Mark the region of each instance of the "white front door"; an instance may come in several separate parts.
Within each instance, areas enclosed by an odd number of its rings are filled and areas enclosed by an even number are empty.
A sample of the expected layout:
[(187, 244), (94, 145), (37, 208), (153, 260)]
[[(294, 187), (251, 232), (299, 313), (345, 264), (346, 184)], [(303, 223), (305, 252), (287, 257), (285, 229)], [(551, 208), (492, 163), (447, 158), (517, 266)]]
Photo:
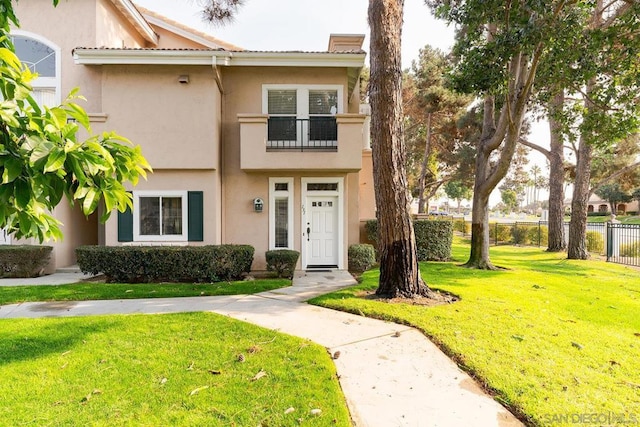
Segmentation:
[(338, 249), (339, 245), (338, 216), (338, 196), (329, 196), (307, 196), (306, 201), (306, 225), (304, 223), (306, 238), (307, 267), (338, 267)]

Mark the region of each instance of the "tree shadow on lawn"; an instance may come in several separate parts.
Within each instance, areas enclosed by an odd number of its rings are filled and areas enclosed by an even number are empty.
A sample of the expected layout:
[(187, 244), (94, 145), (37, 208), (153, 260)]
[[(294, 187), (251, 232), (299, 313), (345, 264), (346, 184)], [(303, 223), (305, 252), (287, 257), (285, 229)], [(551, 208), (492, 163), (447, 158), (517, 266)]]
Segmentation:
[(0, 341), (0, 365), (12, 364), (11, 363), (36, 359), (52, 354), (70, 351), (93, 334), (102, 332), (114, 328), (118, 324), (90, 320), (86, 318), (75, 318), (71, 319), (9, 319), (0, 321), (0, 330), (3, 337)]

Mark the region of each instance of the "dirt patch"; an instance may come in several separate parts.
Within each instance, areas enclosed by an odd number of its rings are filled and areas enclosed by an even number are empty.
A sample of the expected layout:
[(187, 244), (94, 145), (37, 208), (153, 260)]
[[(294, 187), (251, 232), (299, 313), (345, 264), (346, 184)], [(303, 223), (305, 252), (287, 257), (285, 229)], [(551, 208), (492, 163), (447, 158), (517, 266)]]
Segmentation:
[(355, 295), (360, 298), (393, 304), (399, 303), (412, 305), (425, 306), (429, 307), (450, 304), (459, 301), (460, 298), (454, 295), (435, 291), (433, 298), (420, 296), (409, 298), (395, 297), (397, 298), (384, 298), (375, 294), (375, 291), (361, 291)]
[(68, 311), (74, 307), (79, 303), (75, 301), (56, 301), (54, 302), (47, 302), (33, 305), (29, 307), (29, 311), (34, 312), (62, 311)]

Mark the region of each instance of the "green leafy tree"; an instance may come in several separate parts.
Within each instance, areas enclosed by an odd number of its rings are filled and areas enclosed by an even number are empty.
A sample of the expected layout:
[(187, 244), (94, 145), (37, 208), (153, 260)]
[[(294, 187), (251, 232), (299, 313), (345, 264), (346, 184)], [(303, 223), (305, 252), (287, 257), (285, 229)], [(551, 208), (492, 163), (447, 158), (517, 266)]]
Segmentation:
[[(631, 194), (632, 200), (636, 201), (638, 204), (639, 207), (640, 205), (640, 188), (636, 188)], [(636, 212), (636, 215), (640, 214), (640, 213)]]
[(628, 202), (632, 200), (632, 196), (625, 191), (621, 188), (620, 184), (616, 183), (610, 184), (605, 184), (595, 191), (596, 194), (604, 200), (605, 200), (609, 203), (612, 214), (617, 215), (617, 207), (619, 203), (624, 203)]
[[(433, 0), (439, 15), (459, 25), (461, 29), (455, 51), (460, 60), (455, 71), (460, 87), (484, 97), (486, 124), (478, 151), (474, 195), (474, 218), (472, 226), (472, 248), (468, 267), (492, 268), (488, 255), (488, 239), (486, 205), (490, 191), (501, 178), (513, 155), (513, 145), (521, 136), (522, 117), (531, 100), (534, 82), (548, 104), (558, 103), (553, 112), (558, 130), (575, 149), (577, 159), (572, 200), (572, 218), (569, 236), (568, 257), (578, 259), (588, 258), (585, 241), (590, 172), (593, 147), (612, 143), (624, 137), (637, 126), (640, 39), (637, 35), (640, 24), (640, 3), (622, 0), (607, 2), (602, 0), (571, 2), (559, 0), (508, 2)], [(554, 171), (562, 164), (554, 161)]]
[[(87, 114), (75, 101), (81, 99), (74, 90), (62, 105), (53, 108), (41, 107), (34, 100), (30, 83), (35, 77), (16, 55), (9, 34), (10, 24), (19, 25), (14, 13), (11, 0), (0, 0), (0, 93), (2, 97), (0, 110), (0, 226), (18, 238), (34, 237), (40, 241), (62, 238), (59, 222), (50, 213), (65, 197), (72, 203), (78, 203), (86, 216), (93, 213), (102, 202), (104, 210), (101, 220), (106, 221), (113, 209), (124, 210), (132, 205), (131, 196), (123, 184), (128, 181), (135, 185), (151, 168), (143, 157), (139, 146), (133, 147), (128, 140), (114, 133), (92, 135)], [(78, 141), (77, 135), (81, 127), (90, 134), (87, 140)]]
[(597, 159), (602, 151), (635, 132), (638, 125), (638, 94), (640, 82), (640, 41), (637, 35), (640, 25), (640, 3), (624, 0), (580, 2), (583, 13), (582, 23), (557, 34), (557, 43), (549, 45), (548, 54), (541, 68), (541, 78), (537, 83), (540, 103), (546, 105), (551, 128), (550, 173), (550, 203), (549, 250), (561, 250), (557, 232), (563, 227), (561, 218), (563, 198), (560, 183), (563, 176), (562, 145), (568, 145), (575, 156), (576, 162), (573, 171), (573, 190), (571, 208), (571, 220), (567, 250), (569, 259), (585, 259), (590, 256), (586, 246), (586, 233), (588, 200), (593, 188), (603, 183), (592, 184), (593, 161)]
[(470, 185), (462, 181), (448, 181), (444, 188), (446, 195), (457, 202), (457, 213), (460, 214), (461, 202), (466, 199), (470, 199), (472, 196), (472, 189)]
[(465, 157), (458, 155), (466, 153), (456, 123), (472, 100), (469, 96), (457, 93), (448, 87), (446, 80), (446, 70), (451, 66), (449, 57), (443, 52), (428, 45), (420, 50), (419, 59), (413, 62), (410, 73), (406, 73), (403, 88), (403, 105), (407, 127), (406, 135), (409, 165), (409, 172), (415, 171), (414, 193), (418, 198), (418, 213), (424, 213), (429, 200), (443, 184), (466, 173), (470, 176), (473, 169), (466, 167)]
[(519, 140), (522, 134), (524, 118), (531, 98), (539, 66), (547, 54), (549, 47), (564, 37), (566, 32), (573, 33), (575, 26), (582, 27), (584, 4), (559, 0), (504, 2), (487, 2), (483, 0), (429, 0), (437, 16), (459, 26), (454, 52), (457, 62), (452, 74), (458, 90), (478, 96), (483, 100), (483, 123), (482, 134), (476, 148), (475, 178), (472, 214), (472, 226), (471, 249), (469, 259), (465, 265), (472, 268), (493, 269), (489, 254), (489, 243), (488, 206), (490, 194), (507, 174)]
[(515, 211), (518, 207), (518, 201), (517, 194), (515, 190), (506, 188), (506, 189), (501, 190), (501, 199), (504, 205), (505, 211), (504, 213), (510, 213)]

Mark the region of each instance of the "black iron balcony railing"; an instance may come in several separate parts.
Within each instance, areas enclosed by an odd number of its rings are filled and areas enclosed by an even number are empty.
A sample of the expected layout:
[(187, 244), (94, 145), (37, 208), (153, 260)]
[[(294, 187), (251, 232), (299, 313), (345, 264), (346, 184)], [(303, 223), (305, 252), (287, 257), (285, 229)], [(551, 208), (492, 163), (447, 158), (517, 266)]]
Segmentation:
[(338, 147), (337, 140), (337, 123), (335, 117), (312, 117), (308, 119), (299, 119), (295, 117), (269, 117), (268, 124), (267, 151), (337, 151)]

